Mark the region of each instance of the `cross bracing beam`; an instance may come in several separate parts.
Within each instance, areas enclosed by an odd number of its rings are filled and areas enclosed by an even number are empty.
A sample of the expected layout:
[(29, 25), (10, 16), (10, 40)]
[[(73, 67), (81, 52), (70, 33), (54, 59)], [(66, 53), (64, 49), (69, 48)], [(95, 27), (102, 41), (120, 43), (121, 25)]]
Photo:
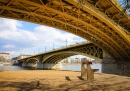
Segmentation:
[(40, 61), (36, 58), (30, 58), (26, 60), (26, 63), (35, 63)]
[[(85, 51), (82, 52), (78, 50), (73, 50), (73, 51), (63, 51), (63, 52), (54, 53), (54, 54), (52, 54), (46, 57), (45, 59), (43, 59), (43, 63), (57, 63), (64, 59), (70, 57), (70, 56), (79, 55), (80, 54), (81, 55), (87, 56), (93, 58), (101, 62), (102, 61), (102, 58), (93, 56), (94, 54), (96, 54), (96, 53), (93, 51), (90, 52), (90, 54), (85, 53)], [(101, 53), (102, 51), (100, 51)], [(89, 51), (89, 50), (88, 50)], [(98, 53), (97, 54), (98, 54)], [(92, 54), (93, 54), (93, 55)]]
[[(112, 0), (94, 0), (92, 3), (92, 0), (85, 0), (85, 2), (81, 4), (76, 1), (78, 0), (0, 0), (0, 17), (11, 18), (13, 19), (26, 21), (40, 24), (49, 26), (63, 30), (72, 33), (90, 41), (104, 50), (116, 59), (125, 60), (130, 60), (130, 32), (129, 34), (130, 26), (130, 21), (128, 15), (125, 13), (124, 15), (120, 15), (121, 8), (117, 2)], [(121, 17), (120, 20), (117, 18)], [(119, 14), (119, 15), (115, 15), (115, 14)]]

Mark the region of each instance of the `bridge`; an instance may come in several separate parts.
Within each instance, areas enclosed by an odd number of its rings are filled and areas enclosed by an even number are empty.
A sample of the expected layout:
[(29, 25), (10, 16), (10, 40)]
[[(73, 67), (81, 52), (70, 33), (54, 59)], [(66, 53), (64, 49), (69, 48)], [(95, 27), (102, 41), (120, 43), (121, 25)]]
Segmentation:
[[(129, 62), (130, 60), (130, 17), (127, 12), (121, 12), (124, 11), (124, 10), (117, 0), (0, 0), (0, 17), (8, 18), (25, 21), (35, 23), (52, 27), (74, 34), (92, 42), (95, 46), (97, 46), (103, 50), (108, 54), (110, 55), (112, 59), (111, 60), (116, 60), (116, 62)], [(110, 58), (109, 57), (107, 58), (106, 56), (106, 61), (110, 63)]]
[[(36, 68), (53, 68), (51, 67), (55, 68), (52, 66), (60, 65), (58, 63), (62, 60), (66, 58), (72, 56), (81, 54), (80, 55), (88, 56), (97, 60), (101, 62), (103, 58), (103, 50), (97, 46), (90, 42), (84, 42), (77, 44), (73, 45), (65, 46), (67, 47), (60, 48), (46, 52), (41, 53), (27, 57), (23, 58), (18, 60), (20, 64), (21, 62), (22, 66), (29, 66), (29, 67), (34, 65), (38, 67)], [(61, 66), (57, 66), (59, 67)]]

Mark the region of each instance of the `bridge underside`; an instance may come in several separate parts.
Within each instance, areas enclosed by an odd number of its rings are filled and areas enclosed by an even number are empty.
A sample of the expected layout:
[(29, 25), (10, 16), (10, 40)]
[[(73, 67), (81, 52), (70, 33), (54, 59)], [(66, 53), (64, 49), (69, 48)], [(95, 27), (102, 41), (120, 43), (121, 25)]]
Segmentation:
[(26, 21), (40, 24), (50, 26), (56, 28), (72, 33), (90, 41), (104, 50), (114, 58), (117, 60), (121, 60), (128, 61), (130, 60), (130, 20), (127, 14), (126, 13), (122, 14), (121, 13), (122, 9), (120, 5), (116, 1), (112, 0), (81, 0), (85, 2), (76, 2), (79, 0), (0, 0), (0, 17), (10, 18), (13, 19)]
[(34, 64), (40, 61), (36, 58), (29, 58), (31, 59), (27, 59), (26, 62), (27, 63), (34, 63)]
[(55, 53), (57, 54), (51, 55), (45, 59), (44, 58), (43, 63), (57, 63), (66, 58), (72, 56), (77, 55), (74, 53), (57, 53), (59, 54)]
[[(96, 49), (97, 52), (95, 52), (92, 50), (88, 51), (90, 50), (87, 51), (90, 53), (88, 53), (84, 50), (83, 52), (81, 48), (80, 51), (65, 51), (52, 54), (48, 56), (44, 59), (43, 60), (42, 62), (45, 63), (57, 63), (66, 58), (71, 56), (78, 55), (82, 55), (90, 57), (96, 59), (96, 60), (101, 62), (102, 60), (102, 50), (97, 51)], [(82, 52), (81, 53), (81, 51), (82, 51)]]

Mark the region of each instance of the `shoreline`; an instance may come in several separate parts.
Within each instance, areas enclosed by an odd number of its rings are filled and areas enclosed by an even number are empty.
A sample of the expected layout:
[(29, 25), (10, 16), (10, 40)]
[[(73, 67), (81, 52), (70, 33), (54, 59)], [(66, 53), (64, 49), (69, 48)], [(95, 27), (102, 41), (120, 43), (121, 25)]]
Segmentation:
[[(45, 70), (47, 69), (33, 67), (24, 67), (12, 65), (13, 66), (0, 66), (0, 71), (5, 71), (10, 70), (14, 71), (12, 70), (31, 70), (29, 69), (36, 70)], [(81, 71), (81, 64), (62, 64), (62, 68), (57, 69), (60, 70), (68, 70), (77, 71)], [(93, 64), (91, 67), (94, 69), (99, 69), (98, 73), (99, 72), (100, 74), (102, 70), (101, 69), (101, 64)]]
[(18, 70), (20, 71), (14, 70), (16, 71), (6, 71), (0, 72), (0, 90), (5, 91), (119, 91), (117, 90), (124, 91), (130, 91), (130, 77), (114, 75), (101, 73), (94, 73), (95, 79), (91, 81), (86, 80), (86, 77), (81, 78), (80, 76), (81, 72), (79, 71), (53, 70)]

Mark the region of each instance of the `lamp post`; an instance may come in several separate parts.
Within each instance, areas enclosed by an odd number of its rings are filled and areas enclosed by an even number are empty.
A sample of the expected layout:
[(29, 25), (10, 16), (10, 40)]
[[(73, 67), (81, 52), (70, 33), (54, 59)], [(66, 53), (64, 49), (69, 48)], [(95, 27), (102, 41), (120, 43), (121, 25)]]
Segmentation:
[(40, 49), (39, 48), (38, 53), (40, 53)]
[(66, 47), (67, 45), (67, 38), (66, 40)]
[(45, 53), (46, 51), (46, 45), (45, 47)]
[(54, 49), (55, 44), (53, 42), (53, 51)]

